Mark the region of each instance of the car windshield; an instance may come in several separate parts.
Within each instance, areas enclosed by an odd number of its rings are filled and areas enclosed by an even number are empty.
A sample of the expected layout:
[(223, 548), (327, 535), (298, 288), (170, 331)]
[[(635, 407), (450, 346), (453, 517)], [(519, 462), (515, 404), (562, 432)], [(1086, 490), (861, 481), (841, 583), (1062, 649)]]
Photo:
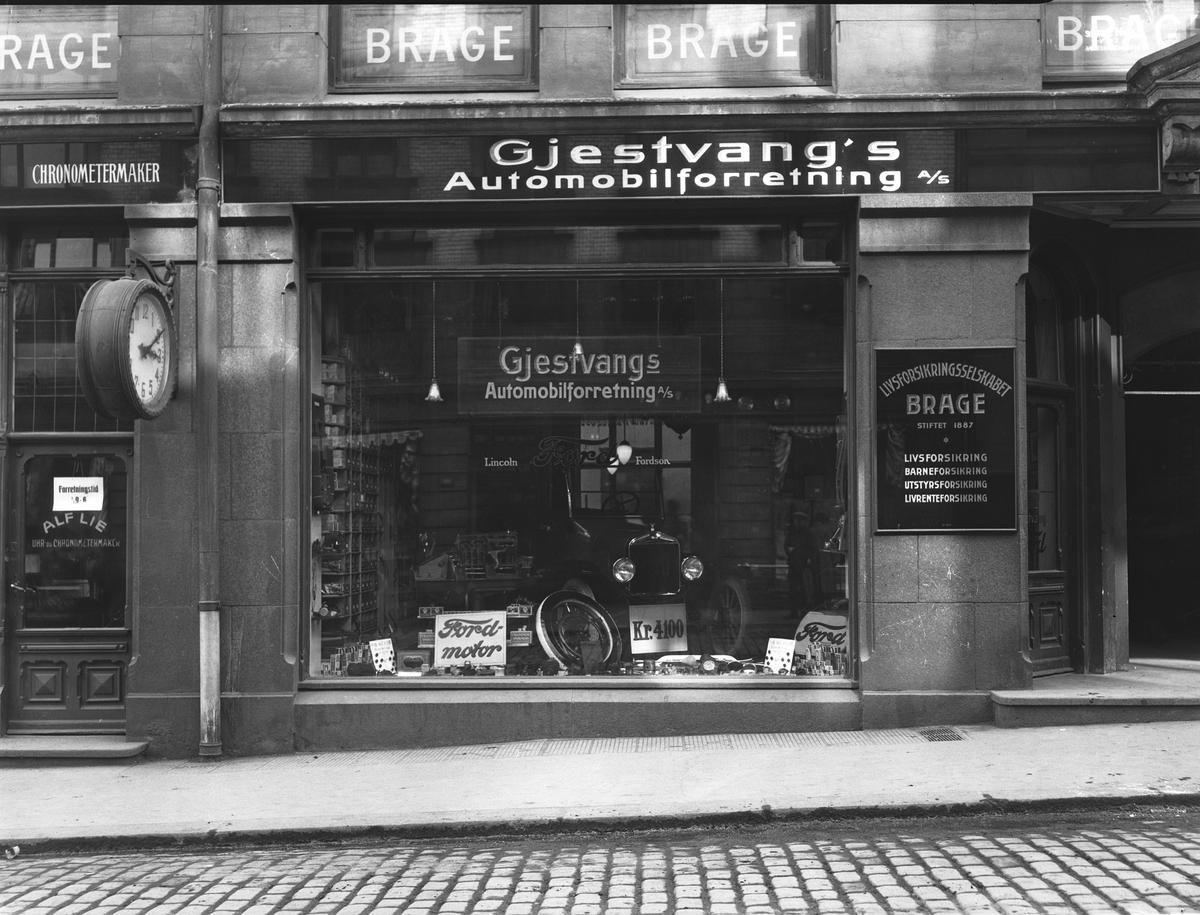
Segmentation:
[(630, 418), (611, 417), (582, 420), (581, 437), (599, 451), (600, 458), (595, 465), (581, 467), (576, 491), (573, 496), (573, 507), (576, 517), (626, 517), (658, 522), (671, 515), (685, 512), (689, 509), (691, 486), (691, 430), (680, 425), (676, 430), (661, 419), (648, 417)]

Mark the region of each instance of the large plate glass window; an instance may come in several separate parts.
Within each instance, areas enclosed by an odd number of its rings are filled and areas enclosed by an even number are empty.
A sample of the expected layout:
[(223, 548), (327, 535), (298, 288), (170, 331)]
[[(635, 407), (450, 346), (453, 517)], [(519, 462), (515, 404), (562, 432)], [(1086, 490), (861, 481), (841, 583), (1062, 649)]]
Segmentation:
[(615, 7), (618, 42), (617, 82), (622, 87), (810, 86), (828, 83), (829, 18), (826, 4), (626, 4)]
[(828, 217), (798, 226), (768, 220), (690, 225), (555, 225), (500, 228), (393, 226), (318, 229), (310, 235), (313, 482), (310, 674), (324, 677), (395, 672), (427, 676), (676, 675), (846, 677), (848, 620), (845, 572), (844, 259), (840, 221)]

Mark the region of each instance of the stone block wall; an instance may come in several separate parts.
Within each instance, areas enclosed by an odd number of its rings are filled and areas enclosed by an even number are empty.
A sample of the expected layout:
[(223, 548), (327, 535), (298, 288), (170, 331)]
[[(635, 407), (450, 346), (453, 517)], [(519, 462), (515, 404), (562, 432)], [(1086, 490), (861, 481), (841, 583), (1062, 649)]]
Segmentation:
[[(1018, 485), (1017, 530), (1011, 533), (875, 534), (874, 358), (877, 346), (928, 347), (1016, 347), (1018, 365), (1023, 365), (1024, 317), (1023, 277), (1028, 268), (1030, 195), (948, 194), (863, 198), (860, 214), (856, 327), (858, 535), (859, 642), (864, 727), (917, 725), (922, 723), (983, 720), (991, 714), (986, 691), (1028, 684), (1024, 490)], [(1017, 480), (1025, 479), (1023, 382), (1017, 378)]]

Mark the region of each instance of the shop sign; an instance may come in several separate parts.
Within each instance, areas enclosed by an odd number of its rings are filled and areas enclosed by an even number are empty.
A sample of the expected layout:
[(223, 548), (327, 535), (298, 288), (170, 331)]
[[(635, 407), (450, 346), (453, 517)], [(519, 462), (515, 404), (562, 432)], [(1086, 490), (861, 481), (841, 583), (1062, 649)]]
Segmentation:
[(813, 85), (823, 80), (827, 24), (823, 6), (814, 4), (628, 4), (618, 8), (619, 83), (623, 85), (681, 86), (769, 85)]
[(1123, 79), (1131, 66), (1140, 58), (1168, 47), (1196, 34), (1198, 30), (1197, 4), (1191, 0), (1150, 0), (1146, 2), (1058, 2), (1043, 5), (1043, 43), (1045, 58), (1044, 76), (1051, 79)]
[(103, 510), (104, 496), (104, 477), (54, 477), (53, 484), (52, 512), (69, 511), (99, 512)]
[(79, 97), (117, 94), (117, 76), (120, 51), (117, 23), (117, 6), (63, 5), (28, 6), (6, 5), (0, 13), (0, 97)]
[(880, 349), (876, 351), (876, 461), (877, 529), (883, 531), (1015, 530), (1016, 509), (1015, 466), (1016, 461), (1014, 351), (1010, 348), (968, 348), (960, 349)]
[(899, 134), (855, 133), (720, 134), (668, 134), (578, 139), (513, 135), (490, 140), (478, 168), (449, 171), (441, 186), (443, 194), (453, 197), (466, 190), (477, 198), (627, 196), (678, 197), (808, 195), (893, 193), (905, 190), (946, 191), (953, 186), (952, 166), (943, 156), (920, 163), (908, 162)]
[(146, 141), (133, 144), (115, 141), (93, 142), (56, 142), (0, 144), (0, 206), (39, 205), (130, 204), (154, 202), (176, 202), (194, 198), (195, 171), (194, 158), (189, 162), (187, 147), (194, 146), (194, 141)]
[(439, 615), (436, 619), (434, 634), (434, 666), (440, 668), (472, 666), (502, 666), (506, 664), (506, 614), (504, 610), (493, 611), (454, 613)]
[(528, 88), (536, 85), (536, 26), (534, 5), (476, 4), (452, 5), (416, 4), (378, 5), (330, 5), (333, 28), (331, 86), (334, 91), (424, 91), (460, 88)]
[(671, 604), (631, 605), (629, 626), (631, 651), (633, 655), (669, 652), (687, 652), (686, 606), (680, 602)]
[[(1098, 126), (835, 131), (744, 130), (592, 135), (506, 133), (481, 135), (272, 138), (225, 141), (225, 198), (227, 202), (443, 201), (574, 200), (584, 199), (777, 197), (1002, 191), (1027, 192), (1155, 191), (1158, 187), (1161, 138), (1154, 126)], [(697, 116), (696, 127), (713, 120)]]
[(575, 337), (463, 337), (458, 339), (458, 396), (460, 413), (541, 414), (552, 413), (617, 413), (626, 414), (697, 413), (701, 408), (699, 336), (642, 337), (636, 336), (578, 338), (583, 354), (574, 353)]

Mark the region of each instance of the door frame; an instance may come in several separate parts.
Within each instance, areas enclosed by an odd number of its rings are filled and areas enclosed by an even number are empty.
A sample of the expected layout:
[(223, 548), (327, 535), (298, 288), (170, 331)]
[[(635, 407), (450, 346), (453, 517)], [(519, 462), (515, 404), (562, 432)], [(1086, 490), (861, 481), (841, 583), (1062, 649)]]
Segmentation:
[[(9, 587), (23, 575), (24, 499), (23, 464), (40, 455), (109, 452), (125, 461), (126, 489), (125, 566), (124, 570), (125, 618), (123, 627), (69, 628), (78, 638), (76, 651), (125, 655), (120, 680), (120, 714), (91, 721), (82, 718), (57, 724), (52, 721), (42, 728), (35, 721), (17, 729), (23, 734), (124, 734), (127, 724), (128, 673), (134, 654), (133, 562), (136, 542), (135, 448), (132, 433), (105, 433), (7, 436), (0, 438), (0, 513), (0, 540), (3, 544), (3, 573), (0, 583), (0, 739), (13, 733), (15, 703), (20, 701), (17, 632), (18, 612), (14, 612)], [(58, 655), (72, 655), (69, 638)], [(51, 641), (46, 629), (30, 631)], [(78, 678), (71, 675), (65, 688)], [(86, 671), (78, 670), (73, 673), (82, 676)]]

